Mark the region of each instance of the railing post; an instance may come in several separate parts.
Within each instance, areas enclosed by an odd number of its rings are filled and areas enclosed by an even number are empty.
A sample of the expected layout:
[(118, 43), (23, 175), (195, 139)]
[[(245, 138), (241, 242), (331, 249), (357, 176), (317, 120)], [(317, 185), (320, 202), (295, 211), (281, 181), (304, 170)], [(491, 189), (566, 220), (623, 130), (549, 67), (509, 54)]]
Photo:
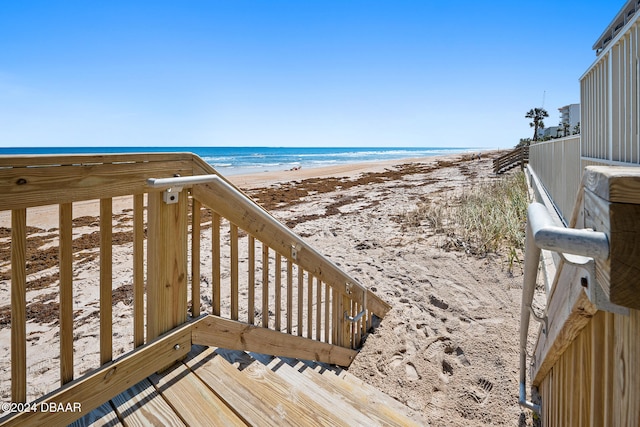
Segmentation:
[(151, 341), (163, 333), (187, 321), (187, 239), (188, 227), (187, 214), (188, 198), (185, 191), (179, 195), (177, 203), (168, 204), (164, 202), (162, 192), (155, 191), (148, 194), (148, 236), (147, 291), (148, 295), (147, 304), (147, 341)]

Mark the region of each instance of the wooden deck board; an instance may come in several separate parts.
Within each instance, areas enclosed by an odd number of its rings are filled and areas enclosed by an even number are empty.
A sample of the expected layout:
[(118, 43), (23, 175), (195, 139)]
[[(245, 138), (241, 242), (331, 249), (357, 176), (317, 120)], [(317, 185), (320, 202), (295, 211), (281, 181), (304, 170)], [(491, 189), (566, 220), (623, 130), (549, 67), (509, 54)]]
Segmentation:
[(180, 417), (176, 415), (173, 409), (156, 390), (148, 378), (139, 383), (112, 399), (112, 402), (120, 419), (129, 427), (154, 425), (161, 426), (184, 426), (185, 424)]
[(312, 425), (343, 426), (355, 425), (342, 419), (339, 414), (334, 413), (332, 408), (326, 408), (318, 404), (314, 400), (301, 390), (290, 389), (284, 381), (278, 381), (275, 375), (259, 362), (255, 362), (240, 371), (215, 352), (210, 348), (186, 363), (206, 383), (220, 393), (221, 397), (239, 413), (252, 425), (269, 426), (289, 426)]
[(295, 359), (285, 359), (233, 350), (226, 350), (194, 345), (183, 361), (177, 363), (162, 373), (156, 373), (120, 394), (75, 422), (73, 426), (144, 426), (148, 425), (179, 426), (191, 425), (270, 426), (400, 426), (423, 425), (418, 413), (413, 415), (399, 402), (357, 381), (349, 382), (344, 380), (345, 371), (339, 375), (317, 372), (310, 362), (301, 362)]
[[(360, 381), (345, 381), (346, 373), (340, 377), (333, 372), (322, 375), (317, 372), (309, 365), (294, 359), (280, 358), (273, 358), (269, 356), (251, 353), (254, 358), (267, 365), (270, 369), (290, 382), (314, 391), (314, 397), (322, 398), (322, 393), (327, 393), (326, 398), (334, 402), (338, 401), (357, 409), (360, 414), (358, 421), (371, 425), (400, 426), (416, 426), (424, 424), (424, 420), (417, 422), (410, 417), (404, 415), (409, 409), (394, 399), (374, 389)], [(334, 399), (339, 395), (341, 399)]]
[[(385, 424), (373, 417), (369, 417), (369, 410), (351, 404), (353, 403), (346, 395), (342, 395), (343, 399), (336, 399), (335, 389), (331, 387), (325, 387), (328, 383), (324, 383), (325, 386), (320, 386), (310, 380), (281, 359), (277, 358), (273, 360), (273, 364), (263, 363), (259, 360), (262, 366), (257, 365), (262, 369), (263, 366), (276, 374), (277, 382), (283, 384), (290, 390), (298, 390), (303, 391), (315, 402), (326, 408), (331, 408), (331, 411), (339, 415), (342, 420), (352, 425), (381, 426)], [(243, 352), (217, 349), (216, 352), (229, 361), (233, 361), (237, 357), (243, 359), (248, 358), (255, 360), (252, 356), (259, 357), (262, 355), (255, 354), (249, 355)], [(267, 361), (270, 356), (265, 356)]]
[(110, 427), (123, 426), (119, 419), (110, 402), (106, 402), (83, 417), (68, 425), (71, 427), (83, 427), (87, 426), (98, 427)]
[(156, 389), (171, 405), (178, 416), (184, 420), (187, 425), (234, 426), (246, 426), (246, 424), (225, 402), (183, 364), (178, 363), (161, 374), (155, 374), (150, 378)]

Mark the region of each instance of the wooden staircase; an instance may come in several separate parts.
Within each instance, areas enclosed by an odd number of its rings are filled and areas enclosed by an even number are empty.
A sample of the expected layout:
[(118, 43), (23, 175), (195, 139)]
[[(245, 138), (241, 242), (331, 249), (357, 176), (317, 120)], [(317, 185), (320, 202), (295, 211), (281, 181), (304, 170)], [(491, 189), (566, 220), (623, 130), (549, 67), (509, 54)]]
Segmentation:
[(524, 167), (525, 164), (528, 163), (529, 157), (529, 145), (518, 147), (499, 157), (493, 160), (493, 170), (495, 174), (502, 174), (518, 166)]
[(253, 353), (194, 345), (185, 359), (159, 374), (155, 374), (124, 392), (72, 424), (73, 426), (124, 425), (201, 425), (302, 426), (410, 426), (427, 425), (421, 415), (341, 369), (330, 365)]

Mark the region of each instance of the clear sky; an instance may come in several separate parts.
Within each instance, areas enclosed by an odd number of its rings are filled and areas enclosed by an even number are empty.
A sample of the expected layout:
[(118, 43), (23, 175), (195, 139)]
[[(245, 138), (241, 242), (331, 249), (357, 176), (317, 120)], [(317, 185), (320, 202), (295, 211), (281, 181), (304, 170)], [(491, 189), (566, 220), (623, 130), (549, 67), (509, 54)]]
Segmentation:
[(550, 113), (546, 126), (558, 125), (558, 107), (579, 102), (579, 78), (596, 59), (591, 47), (625, 2), (621, 0), (540, 0), (536, 1), (408, 0), (254, 0), (164, 1), (10, 0), (0, 2), (0, 146), (399, 146), (509, 147), (533, 133), (524, 115), (530, 108), (544, 105)]

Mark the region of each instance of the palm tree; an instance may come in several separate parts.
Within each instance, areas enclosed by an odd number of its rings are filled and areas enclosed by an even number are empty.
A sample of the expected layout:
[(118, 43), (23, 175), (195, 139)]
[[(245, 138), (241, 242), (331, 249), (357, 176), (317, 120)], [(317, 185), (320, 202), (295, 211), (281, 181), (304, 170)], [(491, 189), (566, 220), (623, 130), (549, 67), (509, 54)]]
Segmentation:
[(529, 110), (525, 116), (525, 118), (529, 118), (533, 120), (530, 124), (531, 127), (534, 127), (534, 132), (533, 141), (537, 141), (538, 137), (538, 129), (544, 129), (544, 125), (543, 118), (548, 117), (548, 112), (543, 108), (534, 108)]

